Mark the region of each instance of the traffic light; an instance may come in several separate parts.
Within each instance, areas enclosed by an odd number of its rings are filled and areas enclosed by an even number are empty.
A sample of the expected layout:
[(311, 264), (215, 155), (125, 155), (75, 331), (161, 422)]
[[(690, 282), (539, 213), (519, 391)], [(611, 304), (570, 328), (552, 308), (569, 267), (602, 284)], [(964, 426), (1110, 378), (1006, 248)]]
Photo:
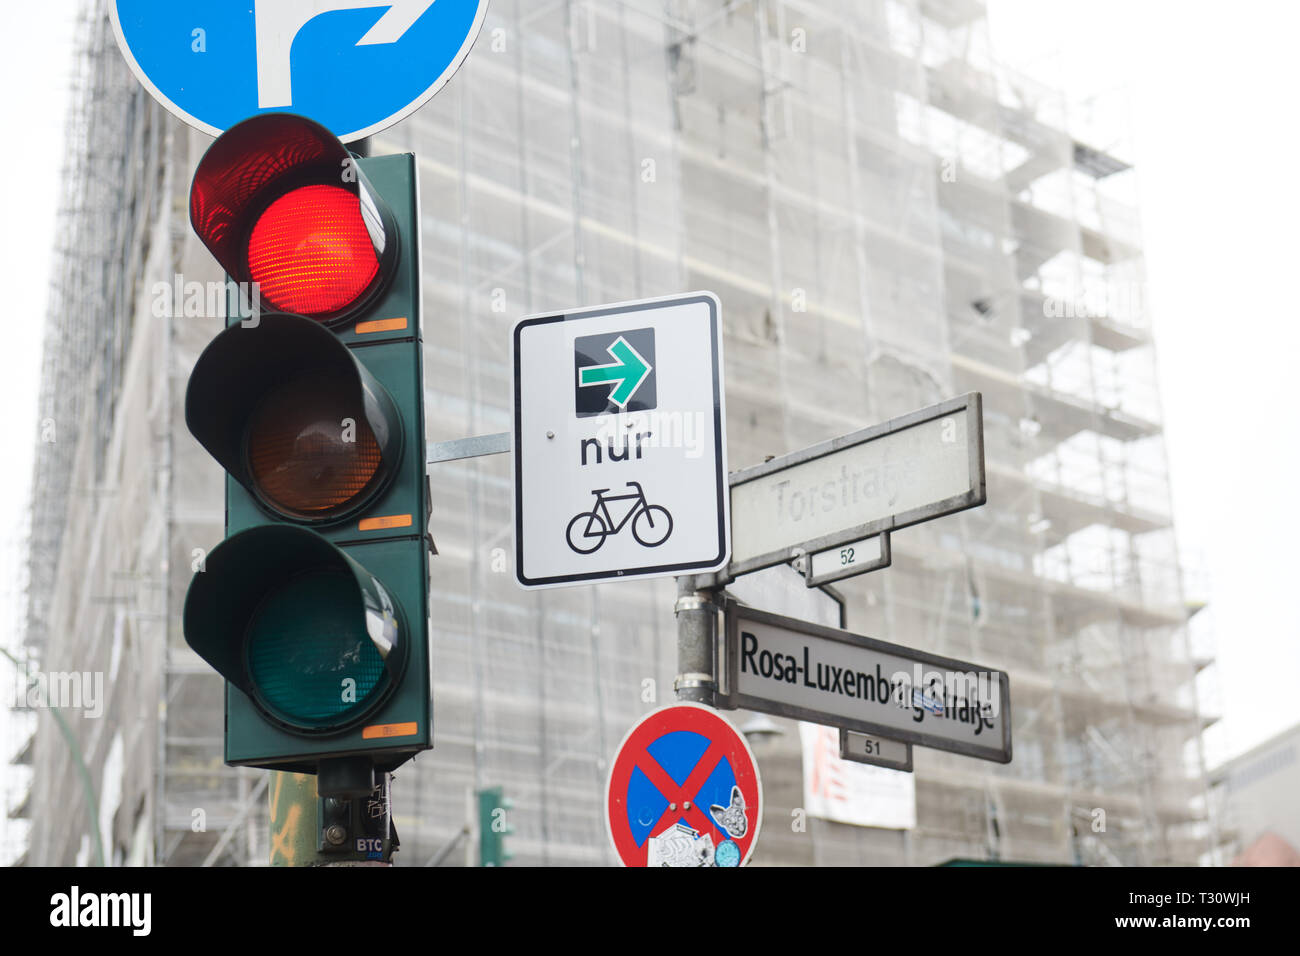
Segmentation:
[(504, 795), (503, 788), (493, 787), (477, 791), (480, 867), (501, 867), (514, 856), (506, 850), (505, 837), (516, 831), (507, 821), (507, 811), (514, 806)]
[(198, 165), (190, 196), (191, 225), (230, 278), (227, 325), (197, 359), (186, 393), (186, 422), (195, 437), (226, 471), (226, 539), (212, 551), (191, 584), (182, 616), (186, 641), (227, 680), (225, 754), (229, 764), (316, 773), (321, 797), (369, 795), (377, 772), (390, 771), (432, 743), (427, 641), (428, 493), (425, 471), (417, 192), (413, 155), (357, 158), (324, 127), (300, 115), (262, 114), (232, 127), (211, 146)]

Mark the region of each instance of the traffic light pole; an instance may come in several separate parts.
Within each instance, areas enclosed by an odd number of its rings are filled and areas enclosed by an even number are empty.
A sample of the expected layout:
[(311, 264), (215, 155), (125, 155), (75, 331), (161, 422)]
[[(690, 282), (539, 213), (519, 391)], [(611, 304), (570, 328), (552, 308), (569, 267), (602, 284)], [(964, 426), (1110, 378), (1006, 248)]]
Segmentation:
[(391, 822), (389, 795), (390, 776), (384, 773), (371, 798), (318, 798), (316, 775), (272, 771), (269, 793), (271, 825), (270, 865), (290, 867), (345, 866), (390, 866), (397, 841)]
[(317, 851), (316, 790), (314, 775), (271, 771), (271, 780), (269, 788), (271, 840), (270, 861), (271, 866), (317, 866), (329, 861)]

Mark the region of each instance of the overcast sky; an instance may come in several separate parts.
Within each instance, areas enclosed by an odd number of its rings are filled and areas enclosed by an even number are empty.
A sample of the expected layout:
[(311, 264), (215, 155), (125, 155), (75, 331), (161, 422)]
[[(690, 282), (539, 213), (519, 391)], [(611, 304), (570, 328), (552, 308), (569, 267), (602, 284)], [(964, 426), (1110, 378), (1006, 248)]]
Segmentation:
[[(1297, 270), (1296, 222), (1300, 185), (1292, 168), (1297, 156), (1295, 95), (1300, 83), (1294, 40), (1300, 33), (1300, 5), (1278, 0), (991, 0), (993, 35), (999, 57), (1083, 96), (1096, 92), (1128, 91), (1141, 189), (1141, 210), (1180, 543), (1209, 570), (1227, 740), (1233, 753), (1300, 722), (1300, 695), (1287, 686), (1300, 672), (1300, 617), (1290, 599), (1300, 588), (1291, 549), (1300, 533), (1291, 484), (1300, 469), (1290, 387), (1300, 379), (1300, 329), (1290, 283)], [(9, 439), (0, 471), (0, 547), (13, 537), (25, 501), (39, 414), (36, 403), (47, 268), (51, 259), (60, 167), (59, 154), (76, 0), (48, 0), (40, 4), (10, 4), (0, 46), (4, 125), (9, 135), (11, 178), (0, 277), (10, 291), (0, 398)], [(0, 626), (11, 629), (12, 613), (0, 606)]]
[[(0, 618), (0, 645), (12, 650), (17, 643), (18, 603), (14, 596), (20, 583), (15, 572), (21, 521), (28, 498), (38, 418), (36, 408), (48, 271), (55, 240), (54, 221), (61, 171), (61, 146), (67, 88), (72, 66), (72, 26), (76, 0), (47, 0), (39, 4), (9, 4), (6, 9), (6, 29), (0, 32), (0, 80), (5, 93), (0, 103), (0, 113), (10, 146), (4, 227), (0, 232), (0, 282), (7, 291), (4, 350), (0, 376), (0, 413), (6, 426), (0, 478)], [(7, 706), (15, 678), (9, 662), (0, 655), (0, 777), (2, 798), (16, 797), (14, 771), (6, 771), (11, 752), (19, 743)], [(7, 864), (21, 825), (10, 821), (0, 806), (0, 865)]]
[[(8, 293), (3, 369), (0, 375), (0, 402), (7, 435), (0, 474), (0, 547), (14, 536), (29, 490), (37, 417), (36, 409), (42, 336), (45, 316), (48, 269), (53, 257), (55, 222), (62, 168), (62, 143), (66, 96), (72, 69), (73, 29), (76, 0), (48, 0), (39, 4), (15, 4), (6, 10), (7, 29), (0, 31), (0, 74), (5, 92), (0, 111), (11, 147), (9, 183), (3, 240), (0, 279)], [(9, 611), (0, 608), (0, 626), (11, 627)], [(3, 634), (6, 646), (11, 635)]]
[(1000, 57), (1064, 86), (1080, 98), (1096, 92), (1124, 92), (1130, 104), (1151, 304), (1179, 541), (1188, 558), (1202, 558), (1209, 575), (1226, 738), (1233, 754), (1300, 722), (1300, 694), (1288, 686), (1300, 673), (1300, 616), (1292, 599), (1300, 592), (1300, 565), (1291, 549), (1300, 541), (1300, 522), (1293, 483), (1300, 472), (1299, 431), (1288, 406), (1300, 379), (1300, 329), (1291, 283), (1297, 273), (1300, 183), (1293, 168), (1299, 144), (1295, 99), (1300, 77), (1294, 42), (1300, 31), (1300, 4), (1274, 0), (991, 0), (993, 42)]

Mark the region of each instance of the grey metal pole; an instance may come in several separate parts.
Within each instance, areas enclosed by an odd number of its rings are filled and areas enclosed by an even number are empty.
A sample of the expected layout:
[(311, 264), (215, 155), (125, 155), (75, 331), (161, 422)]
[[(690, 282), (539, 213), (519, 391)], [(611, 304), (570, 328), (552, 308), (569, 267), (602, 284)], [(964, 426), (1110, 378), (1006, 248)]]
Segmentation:
[(678, 700), (715, 706), (716, 673), (717, 587), (712, 585), (712, 576), (677, 576), (678, 596), (675, 606), (677, 629), (678, 672), (674, 685)]

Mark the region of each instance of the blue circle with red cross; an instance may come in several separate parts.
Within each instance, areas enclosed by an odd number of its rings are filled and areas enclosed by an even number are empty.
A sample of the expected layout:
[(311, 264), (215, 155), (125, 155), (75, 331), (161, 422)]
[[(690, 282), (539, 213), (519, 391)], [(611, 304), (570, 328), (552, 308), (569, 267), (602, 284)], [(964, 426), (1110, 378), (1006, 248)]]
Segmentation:
[[(713, 709), (696, 704), (677, 704), (650, 713), (628, 732), (614, 759), (607, 786), (607, 824), (614, 847), (625, 866), (647, 866), (650, 838), (663, 836), (675, 827), (689, 828), (700, 839), (707, 835), (715, 849), (731, 842), (733, 850), (723, 850), (724, 865), (739, 865), (748, 859), (755, 843), (761, 819), (761, 783), (756, 762), (743, 736)], [(728, 860), (728, 853), (735, 854), (735, 863)]]

